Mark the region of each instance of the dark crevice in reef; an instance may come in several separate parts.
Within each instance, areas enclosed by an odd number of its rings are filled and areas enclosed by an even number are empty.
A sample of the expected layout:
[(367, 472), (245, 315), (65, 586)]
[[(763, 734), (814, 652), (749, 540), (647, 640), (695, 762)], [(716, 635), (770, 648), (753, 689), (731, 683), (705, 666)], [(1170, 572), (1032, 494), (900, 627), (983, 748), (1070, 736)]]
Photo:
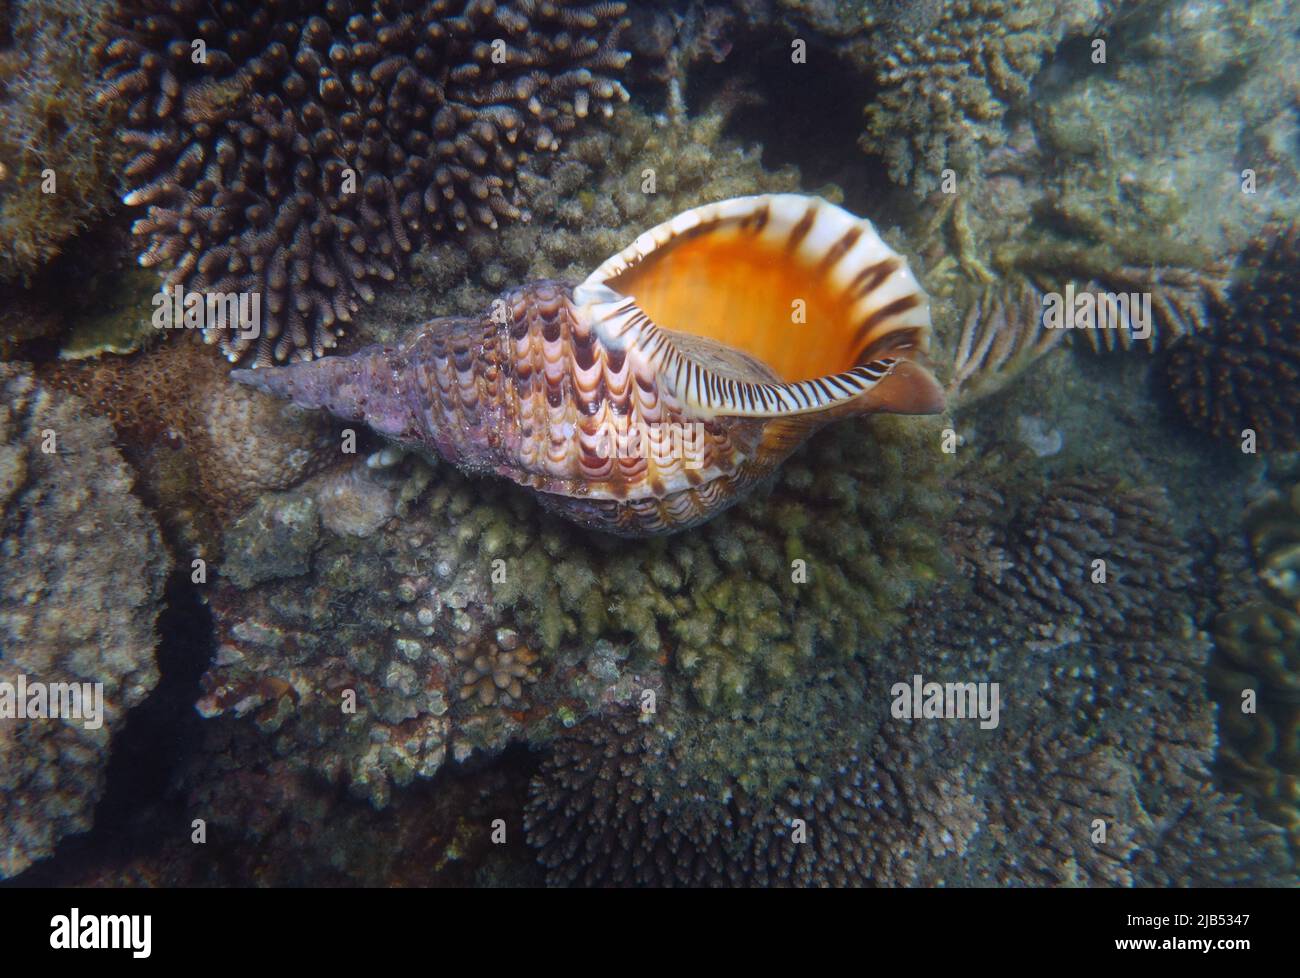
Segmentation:
[(199, 679), (208, 666), (213, 650), (211, 614), (191, 580), (188, 562), (171, 573), (165, 593), (166, 605), (158, 620), (160, 640), (157, 656), (160, 679), (145, 701), (131, 710), (114, 738), (106, 775), (106, 789), (97, 807), (92, 831), (61, 841), (53, 855), (3, 885), (65, 885), (89, 866), (106, 859), (117, 865), (153, 848), (160, 840), (183, 830), (188, 822), (182, 799), (171, 797), (169, 789), (183, 760), (200, 745), (202, 720), (193, 709), (199, 692)]
[(793, 63), (790, 37), (768, 33), (761, 42), (747, 43), (743, 38), (721, 63), (702, 62), (692, 69), (689, 99), (691, 113), (699, 112), (728, 84), (745, 96), (731, 117), (724, 133), (746, 146), (761, 145), (763, 167), (770, 171), (792, 164), (799, 168), (803, 187), (813, 191), (827, 183), (836, 183), (846, 192), (845, 206), (856, 214), (868, 211), (872, 200), (871, 187), (890, 186), (882, 163), (865, 155), (856, 141), (863, 128), (863, 108), (872, 97), (869, 83), (826, 44), (813, 37), (807, 39), (806, 63)]

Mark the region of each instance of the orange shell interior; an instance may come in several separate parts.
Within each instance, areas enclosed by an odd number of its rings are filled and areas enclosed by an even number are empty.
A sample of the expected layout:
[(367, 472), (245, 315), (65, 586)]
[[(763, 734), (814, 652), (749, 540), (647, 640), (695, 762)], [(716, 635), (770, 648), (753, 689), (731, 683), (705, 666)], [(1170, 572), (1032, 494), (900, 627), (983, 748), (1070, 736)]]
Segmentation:
[[(661, 328), (707, 337), (744, 351), (762, 360), (786, 382), (807, 380), (844, 371), (859, 363), (860, 325), (850, 320), (851, 303), (816, 268), (799, 265), (794, 254), (775, 243), (723, 226), (694, 234), (688, 233), (649, 254), (640, 263), (609, 280), (610, 288), (634, 298), (642, 310)], [(803, 300), (802, 316), (795, 302)]]

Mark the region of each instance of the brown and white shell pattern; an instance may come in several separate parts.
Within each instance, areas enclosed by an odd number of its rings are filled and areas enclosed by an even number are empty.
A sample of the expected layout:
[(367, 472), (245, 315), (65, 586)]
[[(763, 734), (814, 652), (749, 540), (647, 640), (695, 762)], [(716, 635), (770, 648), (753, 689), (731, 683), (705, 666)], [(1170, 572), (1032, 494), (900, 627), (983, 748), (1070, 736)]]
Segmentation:
[(675, 531), (709, 519), (774, 469), (818, 427), (838, 418), (877, 411), (932, 413), (943, 410), (942, 390), (922, 363), (930, 335), (929, 303), (903, 258), (884, 243), (870, 223), (818, 198), (767, 194), (694, 207), (641, 235), (576, 286), (544, 280), (508, 291), (479, 319), (440, 319), (423, 326), (402, 346), (270, 371), (281, 380), (264, 379), (266, 371), (242, 372), (241, 380), (369, 424), (398, 441), (426, 448), (469, 470), (495, 473), (536, 491), (544, 504), (581, 523), (629, 536)]

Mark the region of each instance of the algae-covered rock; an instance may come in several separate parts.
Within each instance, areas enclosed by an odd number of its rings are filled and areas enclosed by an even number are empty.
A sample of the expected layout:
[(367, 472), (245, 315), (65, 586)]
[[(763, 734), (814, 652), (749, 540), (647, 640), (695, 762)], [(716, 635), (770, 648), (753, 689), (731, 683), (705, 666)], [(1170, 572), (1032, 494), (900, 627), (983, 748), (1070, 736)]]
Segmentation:
[[(144, 699), (158, 682), (155, 626), (169, 564), (157, 524), (132, 493), (133, 476), (112, 444), (113, 432), (107, 422), (84, 415), (80, 400), (42, 388), (23, 367), (0, 364), (0, 610), (0, 710), (6, 711), (0, 723), (0, 877), (12, 876), (51, 852), (61, 838), (91, 828), (95, 805), (101, 796), (111, 745), (129, 710)], [(37, 688), (54, 695), (54, 684), (75, 684), (82, 693), (80, 718), (65, 710), (58, 718), (14, 717), (19, 684), (28, 687), (27, 709), (33, 712)]]
[(0, 282), (29, 274), (60, 253), (63, 243), (111, 203), (115, 184), (110, 118), (94, 97), (98, 79), (93, 50), (102, 37), (103, 24), (114, 5), (110, 0), (11, 0), (2, 12), (5, 23), (0, 36)]
[(229, 555), (223, 567), (224, 572), (241, 587), (246, 588), (265, 581), (301, 576), (310, 570), (311, 557), (320, 535), (320, 512), (316, 500), (304, 494), (292, 492), (262, 496), (250, 510), (237, 520), (226, 535), (225, 551)]

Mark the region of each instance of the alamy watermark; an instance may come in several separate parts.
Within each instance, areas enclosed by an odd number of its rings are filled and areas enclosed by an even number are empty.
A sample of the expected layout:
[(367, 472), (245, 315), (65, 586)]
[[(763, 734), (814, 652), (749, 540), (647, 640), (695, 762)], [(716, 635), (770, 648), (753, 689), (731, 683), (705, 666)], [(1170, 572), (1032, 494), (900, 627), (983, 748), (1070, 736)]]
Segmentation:
[(1083, 291), (1077, 293), (1072, 282), (1066, 287), (1064, 294), (1053, 292), (1044, 293), (1042, 299), (1043, 306), (1042, 325), (1050, 329), (1128, 329), (1135, 340), (1144, 341), (1152, 335), (1151, 293), (1123, 293)]
[(897, 719), (979, 719), (981, 729), (994, 729), (999, 725), (1000, 707), (1000, 685), (996, 682), (925, 682), (921, 674), (915, 674), (910, 682), (897, 682), (891, 688), (891, 715)]
[(652, 459), (661, 466), (675, 460), (683, 460), (685, 469), (701, 469), (705, 463), (705, 424), (697, 422), (683, 423), (674, 422), (640, 423), (630, 424), (624, 419), (602, 423), (596, 434), (595, 455), (602, 459)]
[(15, 682), (0, 681), (0, 720), (19, 719), (60, 719), (81, 721), (86, 730), (97, 730), (103, 725), (103, 682), (89, 683), (28, 681), (26, 674), (20, 674)]
[(251, 341), (261, 336), (261, 292), (208, 292), (186, 291), (178, 284), (169, 289), (163, 288), (151, 300), (154, 307), (152, 326), (157, 329), (227, 329), (238, 330), (242, 339)]
[(93, 949), (130, 950), (135, 959), (149, 958), (151, 953), (151, 915), (131, 914), (114, 915), (104, 914), (81, 914), (79, 908), (73, 907), (68, 914), (59, 914), (51, 918), (50, 946), (54, 949), (83, 950)]

